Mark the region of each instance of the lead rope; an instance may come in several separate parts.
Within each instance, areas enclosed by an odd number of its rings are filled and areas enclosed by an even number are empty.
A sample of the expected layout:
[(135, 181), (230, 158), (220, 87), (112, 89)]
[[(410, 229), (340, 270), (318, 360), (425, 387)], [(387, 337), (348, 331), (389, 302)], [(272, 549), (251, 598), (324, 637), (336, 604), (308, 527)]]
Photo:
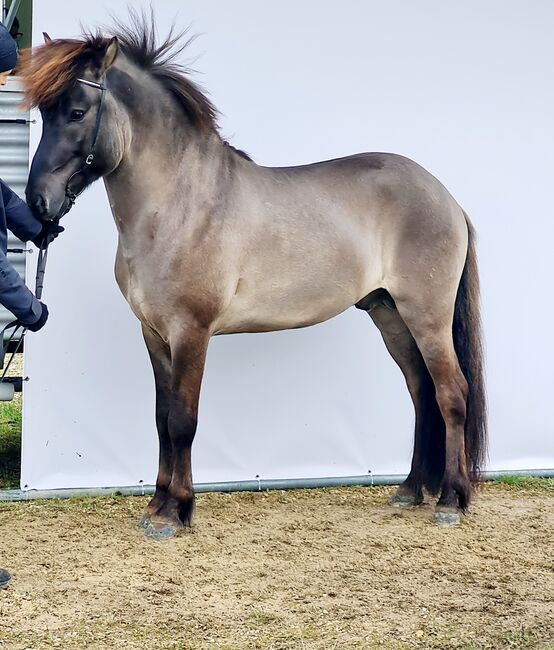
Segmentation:
[[(26, 332), (28, 331), (26, 327), (19, 325), (17, 319), (8, 324), (3, 330), (2, 335), (9, 328), (14, 327), (13, 331), (7, 341), (3, 342), (4, 350), (7, 350), (9, 346), (15, 338), (17, 333), (21, 330), (21, 334), (16, 346), (4, 368), (3, 372), (0, 378), (0, 383), (3, 383), (15, 356), (19, 351), (23, 342)], [(35, 296), (39, 301), (42, 296), (46, 264), (48, 255), (48, 244), (45, 239), (39, 248), (36, 277), (35, 280)]]

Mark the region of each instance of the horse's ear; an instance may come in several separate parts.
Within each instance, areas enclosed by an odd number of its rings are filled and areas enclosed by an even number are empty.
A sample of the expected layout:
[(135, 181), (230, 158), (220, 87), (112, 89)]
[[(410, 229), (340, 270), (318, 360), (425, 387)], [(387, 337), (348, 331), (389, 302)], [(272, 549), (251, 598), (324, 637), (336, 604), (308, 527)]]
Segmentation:
[(43, 32), (43, 36), (45, 44), (46, 43), (48, 43), (52, 41), (52, 39), (47, 32)]
[(119, 46), (118, 42), (117, 37), (113, 37), (110, 41), (105, 50), (100, 62), (99, 69), (99, 73), (102, 74), (113, 64), (117, 56), (119, 50)]

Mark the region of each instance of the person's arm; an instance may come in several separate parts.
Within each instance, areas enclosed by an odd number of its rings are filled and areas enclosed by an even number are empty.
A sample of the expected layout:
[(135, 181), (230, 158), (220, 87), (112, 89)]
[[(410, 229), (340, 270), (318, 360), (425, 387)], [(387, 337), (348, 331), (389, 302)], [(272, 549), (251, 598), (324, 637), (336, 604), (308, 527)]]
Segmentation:
[(16, 318), (23, 324), (28, 325), (33, 325), (40, 319), (43, 313), (43, 305), (34, 295), (24, 282), (15, 269), (7, 259), (6, 255), (0, 250), (0, 303), (13, 313)]
[(7, 184), (0, 180), (0, 183), (5, 210), (7, 227), (20, 239), (26, 242), (38, 236), (41, 232), (43, 228), (43, 223), (35, 217), (29, 207)]

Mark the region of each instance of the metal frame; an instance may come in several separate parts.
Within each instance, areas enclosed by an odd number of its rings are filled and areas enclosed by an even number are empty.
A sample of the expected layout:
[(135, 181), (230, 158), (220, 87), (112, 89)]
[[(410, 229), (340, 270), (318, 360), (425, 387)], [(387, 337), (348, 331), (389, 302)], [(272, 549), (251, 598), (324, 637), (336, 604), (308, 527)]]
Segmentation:
[[(219, 492), (224, 493), (246, 491), (254, 492), (258, 491), (363, 486), (367, 487), (399, 484), (407, 477), (400, 475), (369, 475), (358, 476), (288, 479), (259, 479), (233, 482), (203, 483), (195, 484), (195, 493)], [(134, 496), (153, 495), (155, 488), (152, 484), (135, 486), (92, 488), (69, 488), (45, 490), (0, 490), (0, 501), (11, 502), (46, 499), (84, 498), (93, 497)], [(554, 478), (554, 469), (537, 470), (513, 470), (484, 472), (484, 480), (493, 481), (508, 476), (546, 478)]]
[(5, 20), (3, 20), (5, 26), (9, 31), (11, 28), (20, 6), (22, 0), (12, 0), (10, 7), (6, 16), (6, 3), (4, 0), (2, 10), (3, 8), (3, 19), (5, 16)]

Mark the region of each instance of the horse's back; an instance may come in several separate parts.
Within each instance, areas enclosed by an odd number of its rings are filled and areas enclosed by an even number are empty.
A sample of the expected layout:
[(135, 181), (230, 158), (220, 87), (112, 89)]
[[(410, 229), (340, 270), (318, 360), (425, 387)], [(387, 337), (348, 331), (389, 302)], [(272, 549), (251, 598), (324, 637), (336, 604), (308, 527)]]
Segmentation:
[(432, 258), (449, 249), (450, 256), (460, 248), (460, 258), (464, 257), (467, 245), (467, 226), (465, 213), (444, 185), (426, 169), (409, 158), (394, 153), (368, 152), (296, 167), (274, 168), (274, 174), (288, 179), (285, 211), (293, 205), (291, 212), (297, 234), (304, 232), (307, 237), (317, 238), (318, 232), (306, 230), (306, 224), (315, 225), (320, 232), (327, 233), (329, 245), (352, 246), (352, 259), (362, 258), (369, 272), (368, 281), (372, 282), (376, 275), (385, 276), (392, 266), (398, 268), (401, 257), (412, 256)]
[[(366, 152), (300, 166), (267, 168), (278, 182), (287, 181), (286, 190), (295, 200), (303, 196), (317, 194), (319, 200), (312, 204), (316, 211), (324, 204), (334, 209), (321, 212), (322, 220), (336, 218), (336, 210), (350, 216), (358, 215), (366, 224), (378, 222), (380, 227), (411, 223), (415, 220), (424, 228), (464, 223), (463, 212), (446, 187), (434, 176), (418, 163), (397, 153)], [(299, 205), (303, 205), (306, 201), (300, 200)]]

